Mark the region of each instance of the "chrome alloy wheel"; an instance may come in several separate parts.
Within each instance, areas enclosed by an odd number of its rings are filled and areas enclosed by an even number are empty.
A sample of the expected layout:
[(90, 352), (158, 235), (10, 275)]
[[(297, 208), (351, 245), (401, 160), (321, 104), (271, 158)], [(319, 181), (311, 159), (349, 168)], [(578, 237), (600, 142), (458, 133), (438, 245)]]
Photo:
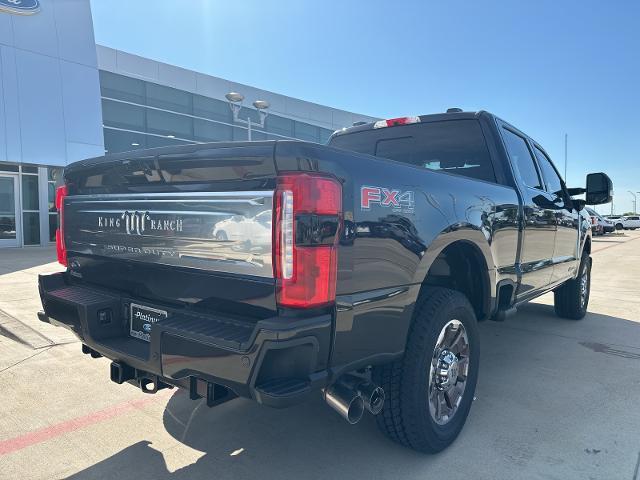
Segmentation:
[(445, 425), (453, 418), (459, 407), (465, 391), (469, 367), (470, 347), (466, 330), (463, 324), (455, 319), (448, 322), (442, 329), (437, 340), (432, 357), (429, 374), (428, 395), (429, 412), (433, 420), (440, 425)]
[(584, 309), (589, 295), (589, 289), (590, 285), (589, 278), (589, 269), (586, 261), (580, 278), (580, 307)]

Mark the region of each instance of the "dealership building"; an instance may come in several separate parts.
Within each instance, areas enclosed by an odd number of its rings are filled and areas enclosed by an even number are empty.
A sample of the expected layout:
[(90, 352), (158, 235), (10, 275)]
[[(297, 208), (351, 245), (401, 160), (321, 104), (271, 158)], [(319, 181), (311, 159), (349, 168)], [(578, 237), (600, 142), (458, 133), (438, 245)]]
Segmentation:
[[(105, 154), (170, 145), (236, 140), (295, 139), (324, 143), (333, 131), (360, 121), (373, 121), (371, 117), (316, 104), (170, 65), (95, 44), (89, 0), (0, 0), (0, 248), (50, 244), (55, 238), (56, 214), (53, 202), (56, 185), (60, 182), (64, 166), (75, 161)], [(234, 116), (226, 95), (232, 92), (243, 94), (244, 101)], [(256, 101), (259, 107), (269, 106), (262, 113), (251, 105)]]

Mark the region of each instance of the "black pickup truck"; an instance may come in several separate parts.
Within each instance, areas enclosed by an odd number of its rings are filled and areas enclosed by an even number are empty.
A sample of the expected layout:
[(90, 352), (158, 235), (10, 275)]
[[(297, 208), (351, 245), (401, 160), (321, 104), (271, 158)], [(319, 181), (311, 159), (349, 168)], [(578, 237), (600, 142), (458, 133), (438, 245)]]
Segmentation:
[[(337, 131), (325, 145), (293, 141), (222, 143), (181, 146), (125, 153), (77, 162), (67, 168), (56, 198), (59, 211), (58, 257), (66, 272), (40, 276), (41, 320), (69, 328), (81, 339), (84, 354), (111, 358), (110, 380), (137, 385), (145, 393), (179, 386), (212, 406), (239, 396), (273, 407), (286, 407), (318, 394), (352, 424), (368, 411), (376, 415), (381, 430), (392, 439), (418, 451), (435, 452), (447, 447), (461, 431), (474, 397), (480, 358), (477, 321), (506, 318), (518, 305), (553, 290), (557, 315), (576, 320), (584, 317), (589, 299), (591, 232), (584, 205), (610, 202), (612, 183), (604, 173), (589, 174), (585, 188), (567, 189), (545, 151), (535, 140), (488, 112), (453, 112), (380, 121)], [(586, 192), (586, 201), (571, 198)]]

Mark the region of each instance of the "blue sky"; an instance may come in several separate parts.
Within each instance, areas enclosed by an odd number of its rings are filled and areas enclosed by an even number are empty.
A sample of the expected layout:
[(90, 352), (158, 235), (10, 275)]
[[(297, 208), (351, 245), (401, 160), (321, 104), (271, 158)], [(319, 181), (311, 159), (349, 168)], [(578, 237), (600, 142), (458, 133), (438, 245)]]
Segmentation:
[(537, 139), (551, 155), (561, 172), (564, 168), (564, 133), (569, 135), (568, 185), (584, 186), (584, 175), (590, 171), (607, 171), (614, 181), (616, 212), (632, 210), (632, 197), (626, 190), (640, 191), (640, 1), (617, 1), (419, 1), (344, 0), (340, 1), (248, 0), (91, 0), (97, 43), (306, 100), (383, 118), (439, 112), (453, 106), (469, 110), (488, 109)]

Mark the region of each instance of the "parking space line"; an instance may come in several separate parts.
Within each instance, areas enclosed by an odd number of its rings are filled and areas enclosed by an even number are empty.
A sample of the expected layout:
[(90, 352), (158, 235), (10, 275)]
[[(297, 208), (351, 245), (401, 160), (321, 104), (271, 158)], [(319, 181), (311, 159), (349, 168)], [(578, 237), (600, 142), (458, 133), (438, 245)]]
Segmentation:
[(164, 394), (162, 392), (155, 395), (138, 399), (128, 401), (91, 413), (87, 415), (78, 417), (50, 426), (8, 439), (0, 442), (0, 457), (23, 449), (30, 446), (44, 442), (51, 439), (119, 416), (144, 406), (167, 396), (171, 390), (166, 390)]
[(605, 246), (605, 247), (593, 250), (593, 253), (599, 253), (608, 249), (621, 245), (627, 244), (636, 240), (640, 239), (640, 237), (636, 237), (634, 238), (630, 238), (629, 240), (621, 242), (614, 242), (610, 245)]

